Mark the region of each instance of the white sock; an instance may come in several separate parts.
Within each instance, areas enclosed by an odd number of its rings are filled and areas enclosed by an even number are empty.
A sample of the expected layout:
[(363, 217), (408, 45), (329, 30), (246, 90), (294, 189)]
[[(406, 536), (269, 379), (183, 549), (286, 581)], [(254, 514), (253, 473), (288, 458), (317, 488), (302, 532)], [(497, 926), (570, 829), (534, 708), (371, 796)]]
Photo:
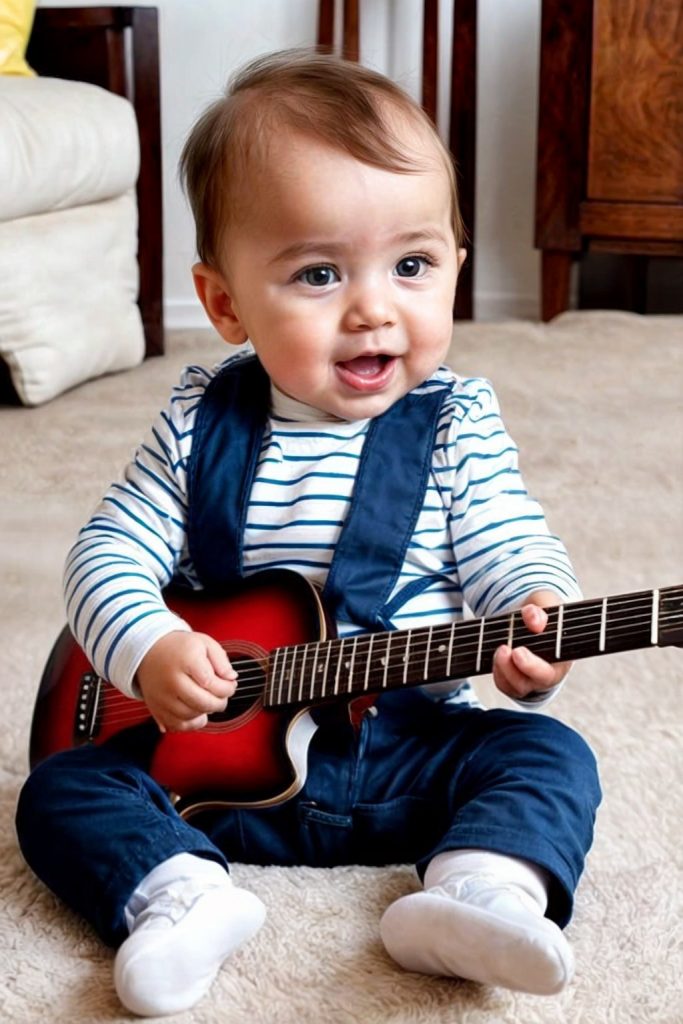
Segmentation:
[(124, 912), (129, 931), (132, 931), (136, 918), (148, 905), (152, 896), (181, 879), (188, 878), (205, 879), (208, 884), (224, 884), (226, 877), (230, 879), (228, 872), (218, 862), (187, 853), (181, 853), (171, 857), (155, 866), (140, 882), (127, 903)]
[(126, 1008), (142, 1016), (158, 1016), (180, 1012), (193, 1006), (207, 991), (225, 959), (259, 930), (265, 917), (265, 907), (255, 895), (234, 885), (227, 871), (219, 863), (184, 852), (170, 858), (153, 869), (140, 883), (129, 900), (125, 912), (130, 931), (129, 937), (121, 946), (115, 959), (114, 978), (117, 994)]
[(459, 849), (452, 851), (446, 851), (435, 856), (428, 865), (424, 877), (424, 889), (426, 890), (445, 885), (473, 875), (483, 874), (520, 888), (537, 904), (540, 917), (544, 914), (547, 907), (547, 895), (548, 875), (546, 871), (529, 861), (490, 851), (475, 849)]
[(553, 994), (564, 988), (573, 974), (573, 955), (558, 925), (543, 916), (547, 905), (547, 876), (544, 870), (524, 860), (482, 850), (454, 850), (437, 855), (430, 863), (425, 874), (425, 891), (402, 897), (387, 909), (380, 924), (381, 935), (387, 951), (404, 968), (425, 973), (462, 977), (479, 982), (539, 994)]

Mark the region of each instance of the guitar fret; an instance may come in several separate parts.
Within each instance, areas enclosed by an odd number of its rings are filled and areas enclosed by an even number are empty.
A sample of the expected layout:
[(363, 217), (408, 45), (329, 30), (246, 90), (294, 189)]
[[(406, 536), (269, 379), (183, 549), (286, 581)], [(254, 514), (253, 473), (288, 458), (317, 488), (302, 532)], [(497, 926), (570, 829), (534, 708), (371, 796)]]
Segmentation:
[(607, 598), (604, 598), (601, 603), (601, 616), (598, 649), (601, 653), (605, 651), (606, 639), (606, 628), (607, 606)]
[(475, 670), (478, 674), (481, 670), (483, 645), (486, 618), (482, 617), (480, 621), (478, 644)]
[(274, 704), (274, 688), (278, 662), (281, 652), (281, 648), (276, 648), (270, 664), (268, 675), (268, 680), (266, 688), (264, 692), (264, 705)]
[(299, 674), (298, 701), (303, 702), (303, 691), (306, 666), (306, 661), (308, 654), (308, 645), (304, 645), (303, 650), (303, 655), (301, 667)]
[(453, 649), (456, 625), (454, 621), (450, 628), (450, 633), (447, 656), (446, 674), (446, 678), (450, 680), (451, 674), (451, 669)]
[(433, 628), (431, 625), (428, 629), (428, 635), (424, 662), (423, 679), (425, 682), (429, 677), (429, 671)]
[(564, 608), (563, 604), (558, 606), (557, 629), (555, 651), (555, 657), (556, 661), (561, 661), (562, 634), (563, 628)]
[(312, 701), (314, 697), (314, 689), (316, 678), (317, 669), (320, 650), (320, 642), (315, 643), (315, 651), (312, 669), (310, 675), (309, 696), (308, 700)]
[(364, 691), (368, 691), (369, 681), (369, 675), (372, 656), (373, 642), (376, 634), (372, 633), (370, 637), (366, 659), (366, 667), (364, 677), (364, 682), (363, 687)]
[(324, 668), (323, 671), (323, 676), (320, 689), (320, 696), (323, 697), (327, 694), (328, 677), (333, 649), (333, 645), (331, 641), (328, 641)]
[(280, 675), (278, 684), (277, 701), (278, 705), (283, 703), (283, 690), (285, 670), (289, 651), (289, 647), (282, 650), (282, 664), (280, 670)]
[(652, 645), (657, 645), (659, 628), (658, 620), (659, 608), (659, 589), (652, 590), (652, 602), (651, 625), (650, 641)]
[(288, 671), (287, 700), (288, 704), (293, 701), (292, 694), (292, 686), (294, 677), (294, 673), (296, 665), (297, 655), (299, 648), (297, 647), (292, 647), (292, 657), (291, 664)]
[(386, 648), (383, 662), (384, 668), (382, 684), (382, 688), (386, 689), (387, 686), (388, 672), (390, 660), (390, 650), (393, 633), (391, 632), (386, 633), (387, 639)]
[(351, 694), (353, 687), (353, 675), (355, 663), (356, 649), (357, 648), (358, 636), (354, 636), (350, 661), (351, 662), (346, 662), (344, 667), (348, 669), (347, 692)]
[(339, 643), (337, 654), (338, 657), (333, 690), (334, 695), (337, 696), (339, 692), (339, 687), (340, 675), (343, 662), (344, 652), (344, 641), (342, 638)]
[(410, 650), (412, 635), (412, 630), (407, 630), (405, 648), (403, 658), (403, 686), (407, 683), (409, 665), (410, 655)]

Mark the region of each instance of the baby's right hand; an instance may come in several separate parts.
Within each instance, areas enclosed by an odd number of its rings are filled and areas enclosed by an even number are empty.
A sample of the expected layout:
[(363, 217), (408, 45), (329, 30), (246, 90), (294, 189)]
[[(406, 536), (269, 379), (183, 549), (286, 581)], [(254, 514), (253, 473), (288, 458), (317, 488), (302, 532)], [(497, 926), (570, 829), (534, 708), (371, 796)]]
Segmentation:
[(143, 699), (161, 731), (189, 731), (203, 728), (207, 724), (208, 714), (225, 711), (228, 698), (235, 693), (237, 675), (221, 645), (210, 636), (196, 632), (174, 631), (161, 638), (150, 649), (139, 664), (137, 680)]

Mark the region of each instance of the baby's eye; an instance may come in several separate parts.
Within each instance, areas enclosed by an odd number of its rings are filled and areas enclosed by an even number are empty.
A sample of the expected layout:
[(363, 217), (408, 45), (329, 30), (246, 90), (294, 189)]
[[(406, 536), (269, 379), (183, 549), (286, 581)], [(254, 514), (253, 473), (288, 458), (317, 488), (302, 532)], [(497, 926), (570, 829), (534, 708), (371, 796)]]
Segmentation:
[(325, 287), (339, 280), (339, 276), (337, 272), (333, 267), (326, 265), (319, 265), (307, 268), (297, 274), (297, 279), (310, 286), (317, 287)]
[(412, 278), (421, 276), (430, 264), (430, 262), (426, 257), (414, 255), (403, 257), (396, 265), (395, 270), (396, 276), (407, 278)]

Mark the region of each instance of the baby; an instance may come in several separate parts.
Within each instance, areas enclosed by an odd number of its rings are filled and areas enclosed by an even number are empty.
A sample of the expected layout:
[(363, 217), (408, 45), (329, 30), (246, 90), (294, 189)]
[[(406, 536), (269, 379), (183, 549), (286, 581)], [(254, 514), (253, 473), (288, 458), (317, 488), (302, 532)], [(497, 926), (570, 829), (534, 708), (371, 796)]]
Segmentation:
[[(453, 163), (428, 118), (396, 85), (375, 72), (336, 58), (297, 52), (272, 55), (247, 66), (195, 125), (183, 151), (182, 172), (196, 222), (199, 261), (192, 270), (198, 295), (217, 333), (230, 345), (252, 344), (213, 370), (188, 367), (149, 437), (79, 535), (66, 563), (65, 590), (71, 628), (98, 673), (145, 706), (160, 732), (199, 730), (239, 692), (240, 680), (217, 638), (193, 630), (165, 606), (162, 591), (172, 579), (194, 587), (227, 588), (263, 569), (292, 569), (320, 588), (341, 636), (451, 623), (472, 612), (481, 617), (519, 609), (518, 623), (526, 639), (546, 629), (548, 607), (579, 595), (565, 548), (548, 530), (541, 507), (527, 494), (489, 382), (459, 377), (443, 366), (451, 342), (453, 300), (464, 251)], [(191, 1007), (206, 993), (222, 963), (260, 928), (266, 910), (256, 896), (232, 884), (228, 862), (320, 865), (414, 863), (424, 888), (388, 906), (379, 927), (388, 955), (407, 970), (460, 977), (538, 994), (558, 993), (573, 976), (572, 952), (563, 934), (591, 839), (600, 793), (594, 757), (578, 734), (536, 710), (556, 694), (569, 665), (543, 661), (515, 631), (494, 653), (494, 682), (519, 708), (483, 710), (466, 681), (454, 679), (382, 695), (350, 716), (337, 706), (318, 715), (301, 788), (273, 806), (230, 808), (185, 822), (149, 771), (149, 755), (124, 732), (106, 743), (56, 754), (34, 769), (21, 794), (17, 822), (22, 851), (36, 873), (116, 948), (115, 987), (124, 1006), (141, 1015), (171, 1014)]]

